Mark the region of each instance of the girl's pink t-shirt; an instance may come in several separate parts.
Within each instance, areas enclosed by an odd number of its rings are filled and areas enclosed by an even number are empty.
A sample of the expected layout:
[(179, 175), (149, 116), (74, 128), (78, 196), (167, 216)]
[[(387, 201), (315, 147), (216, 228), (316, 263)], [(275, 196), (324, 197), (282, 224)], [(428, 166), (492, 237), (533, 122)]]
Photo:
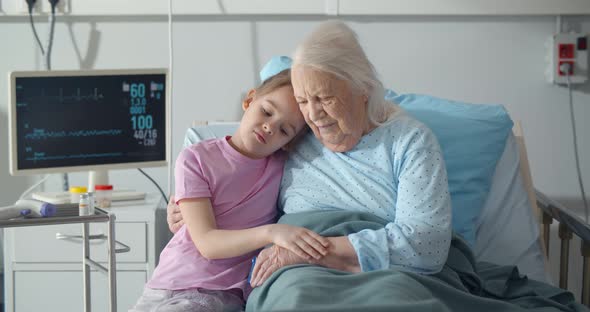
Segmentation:
[[(276, 203), (285, 160), (286, 156), (281, 151), (263, 159), (251, 159), (237, 152), (228, 142), (230, 136), (222, 139), (213, 139), (200, 142), (183, 150), (177, 159), (175, 169), (175, 199), (177, 203), (182, 199), (193, 198), (210, 198), (214, 212), (217, 226), (220, 229), (234, 230), (254, 227), (275, 222), (277, 214)], [(201, 288), (213, 290), (241, 289), (245, 300), (252, 289), (246, 281), (251, 265), (251, 260), (257, 251), (233, 258), (210, 260), (203, 257), (195, 246), (185, 225), (172, 238), (160, 255), (160, 261), (146, 287), (154, 289), (180, 290), (195, 288)]]

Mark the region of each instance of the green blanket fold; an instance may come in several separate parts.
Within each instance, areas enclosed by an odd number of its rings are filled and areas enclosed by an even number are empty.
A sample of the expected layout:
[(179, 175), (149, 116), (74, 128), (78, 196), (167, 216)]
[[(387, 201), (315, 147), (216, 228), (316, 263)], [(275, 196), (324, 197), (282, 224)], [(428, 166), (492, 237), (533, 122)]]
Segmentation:
[[(254, 289), (247, 301), (246, 311), (431, 311), (470, 311), (485, 312), (534, 310), (535, 311), (590, 311), (582, 305), (575, 302), (571, 293), (547, 284), (528, 279), (518, 273), (517, 267), (511, 266), (501, 266), (488, 263), (476, 263), (473, 253), (466, 243), (458, 237), (453, 237), (447, 262), (440, 273), (433, 275), (425, 275), (400, 271), (395, 269), (374, 271), (354, 274), (312, 265), (296, 265), (283, 268), (274, 273), (263, 285)], [(278, 222), (309, 228), (325, 236), (339, 236), (357, 232), (363, 229), (380, 229), (388, 222), (371, 214), (336, 211), (322, 211), (283, 215)]]

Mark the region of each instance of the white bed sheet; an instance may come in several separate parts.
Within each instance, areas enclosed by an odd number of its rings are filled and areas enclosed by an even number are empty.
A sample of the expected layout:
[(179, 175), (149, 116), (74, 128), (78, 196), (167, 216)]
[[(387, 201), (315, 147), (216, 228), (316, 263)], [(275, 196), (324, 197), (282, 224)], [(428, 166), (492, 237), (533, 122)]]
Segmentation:
[(511, 133), (507, 140), (505, 149), (497, 165), (489, 193), (476, 227), (476, 240), (474, 248), (475, 255), (478, 260), (507, 265), (516, 264), (520, 272), (533, 279), (553, 284), (544, 257), (539, 226), (535, 218), (519, 168), (519, 149), (515, 138)]

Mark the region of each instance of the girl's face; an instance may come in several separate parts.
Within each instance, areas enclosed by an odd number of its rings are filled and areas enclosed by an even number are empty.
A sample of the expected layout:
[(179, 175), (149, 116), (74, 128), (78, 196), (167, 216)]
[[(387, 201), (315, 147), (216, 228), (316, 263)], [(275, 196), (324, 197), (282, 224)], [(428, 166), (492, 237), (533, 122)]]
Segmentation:
[(293, 90), (291, 86), (284, 86), (262, 95), (257, 95), (255, 90), (251, 90), (243, 103), (244, 114), (237, 131), (230, 141), (235, 148), (240, 152), (245, 155), (252, 158), (262, 158), (270, 155), (287, 144), (290, 141), (305, 127), (305, 121), (293, 96)]

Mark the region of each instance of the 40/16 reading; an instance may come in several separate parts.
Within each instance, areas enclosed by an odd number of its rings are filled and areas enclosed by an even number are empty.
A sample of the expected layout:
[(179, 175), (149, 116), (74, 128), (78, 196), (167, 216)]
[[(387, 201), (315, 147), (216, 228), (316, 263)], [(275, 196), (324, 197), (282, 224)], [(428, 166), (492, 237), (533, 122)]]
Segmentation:
[(156, 139), (158, 136), (157, 129), (152, 129), (150, 130), (135, 130), (134, 133), (134, 138), (137, 139), (147, 139), (145, 138), (152, 139)]
[(155, 146), (157, 142), (158, 132), (157, 134), (157, 129), (151, 129), (149, 130), (135, 130), (134, 133), (134, 138), (137, 139), (139, 144), (143, 144), (145, 146)]

